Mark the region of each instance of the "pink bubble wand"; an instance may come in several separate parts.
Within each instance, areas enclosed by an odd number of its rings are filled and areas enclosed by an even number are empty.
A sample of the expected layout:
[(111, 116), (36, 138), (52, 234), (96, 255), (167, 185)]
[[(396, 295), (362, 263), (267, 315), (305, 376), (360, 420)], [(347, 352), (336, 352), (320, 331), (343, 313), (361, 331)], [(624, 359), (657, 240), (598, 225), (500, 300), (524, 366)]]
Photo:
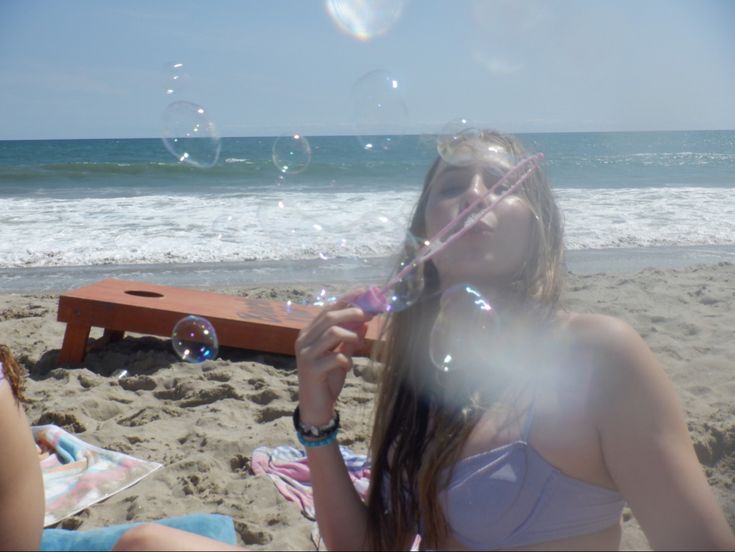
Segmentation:
[[(373, 286), (359, 296), (352, 300), (352, 304), (361, 308), (368, 314), (379, 314), (391, 310), (386, 298), (386, 294), (421, 263), (425, 263), (464, 235), (472, 228), (501, 201), (516, 190), (538, 168), (543, 156), (541, 152), (519, 162), (484, 194), (477, 198), (459, 213), (418, 251), (413, 261), (407, 264), (381, 288)], [(513, 183), (493, 201), (470, 218), (470, 214), (478, 205), (489, 197), (497, 189), (503, 186), (521, 172), (517, 180)], [(463, 227), (453, 232), (461, 222)]]

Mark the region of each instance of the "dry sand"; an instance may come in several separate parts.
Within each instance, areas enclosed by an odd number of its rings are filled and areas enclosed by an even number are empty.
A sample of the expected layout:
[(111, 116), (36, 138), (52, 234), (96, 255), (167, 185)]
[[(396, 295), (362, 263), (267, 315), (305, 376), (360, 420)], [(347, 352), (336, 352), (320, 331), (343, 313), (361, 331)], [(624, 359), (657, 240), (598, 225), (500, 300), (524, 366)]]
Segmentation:
[[(9, 345), (22, 365), (29, 371), (27, 412), (32, 423), (56, 423), (91, 443), (162, 463), (165, 467), (131, 488), (68, 519), (60, 526), (85, 529), (132, 520), (146, 520), (193, 512), (215, 512), (233, 516), (241, 544), (253, 549), (313, 549), (310, 538), (311, 524), (293, 503), (285, 502), (268, 478), (253, 476), (249, 469), (251, 452), (258, 446), (296, 445), (290, 418), (298, 392), (293, 358), (229, 349), (221, 351), (220, 358), (197, 366), (179, 362), (166, 339), (133, 335), (90, 354), (80, 368), (62, 369), (53, 367), (65, 327), (56, 321), (57, 295), (0, 294), (0, 341)], [(735, 267), (731, 263), (676, 269), (648, 269), (632, 274), (570, 275), (566, 300), (572, 310), (612, 314), (628, 321), (643, 335), (673, 381), (681, 398), (699, 459), (732, 526), (735, 522)], [(368, 370), (359, 370), (360, 374), (349, 378), (340, 402), (344, 428), (340, 441), (365, 454), (374, 387)], [(626, 508), (623, 549), (644, 549), (649, 547), (639, 527)], [(225, 291), (236, 294), (280, 299), (295, 293), (293, 288), (273, 289), (263, 287)], [(130, 376), (119, 381), (109, 375), (120, 367), (129, 370)]]

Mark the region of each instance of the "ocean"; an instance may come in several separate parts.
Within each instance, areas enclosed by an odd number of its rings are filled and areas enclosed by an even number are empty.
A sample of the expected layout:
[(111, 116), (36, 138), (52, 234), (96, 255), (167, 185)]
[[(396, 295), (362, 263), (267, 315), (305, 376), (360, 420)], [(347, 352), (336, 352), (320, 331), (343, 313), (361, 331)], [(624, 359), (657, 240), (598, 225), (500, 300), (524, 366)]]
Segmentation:
[[(104, 273), (104, 267), (123, 266), (136, 273), (148, 266), (186, 266), (190, 272), (217, 264), (235, 270), (240, 262), (251, 268), (294, 266), (293, 260), (310, 267), (338, 263), (342, 272), (371, 266), (378, 274), (400, 240), (423, 182), (423, 178), (436, 153), (434, 140), (425, 136), (392, 137), (389, 150), (367, 151), (355, 136), (310, 137), (311, 163), (299, 174), (282, 174), (272, 162), (273, 137), (223, 138), (218, 163), (207, 169), (179, 163), (159, 139), (124, 139), (0, 141), (0, 286), (15, 290), (8, 281), (25, 277), (19, 269), (57, 269), (56, 274), (77, 266)], [(683, 131), (674, 132), (518, 134), (530, 151), (545, 153), (544, 164), (565, 217), (565, 240), (572, 257), (580, 252), (620, 248), (732, 247), (735, 243), (735, 131)]]

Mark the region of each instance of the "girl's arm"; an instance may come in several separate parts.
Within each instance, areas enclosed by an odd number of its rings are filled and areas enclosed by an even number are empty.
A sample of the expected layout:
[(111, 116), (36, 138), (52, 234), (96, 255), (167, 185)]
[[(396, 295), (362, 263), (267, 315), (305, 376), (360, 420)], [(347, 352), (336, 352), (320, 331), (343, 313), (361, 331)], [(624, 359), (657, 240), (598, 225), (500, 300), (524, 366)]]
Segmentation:
[(602, 361), (600, 397), (596, 404), (601, 445), (607, 467), (619, 490), (624, 496), (654, 549), (712, 549), (735, 550), (735, 538), (709, 485), (697, 458), (685, 422), (683, 412), (672, 384), (644, 341), (633, 328), (619, 320), (606, 317), (596, 317), (596, 331)]
[[(344, 384), (345, 378), (352, 366), (351, 353), (363, 343), (366, 317), (359, 308), (350, 308), (348, 301), (344, 300), (326, 308), (306, 327), (301, 331), (295, 345), (299, 382), (299, 405), (301, 420), (308, 425), (322, 426), (328, 423), (334, 413), (336, 402)], [(367, 509), (354, 487), (336, 442), (319, 448), (306, 448), (312, 481), (317, 522), (321, 534), (329, 550), (364, 550), (367, 546)]]
[(4, 381), (0, 383), (0, 448), (3, 452), (0, 462), (0, 550), (37, 550), (40, 545), (45, 510), (43, 482), (38, 455), (28, 421), (22, 409), (16, 402), (8, 382)]

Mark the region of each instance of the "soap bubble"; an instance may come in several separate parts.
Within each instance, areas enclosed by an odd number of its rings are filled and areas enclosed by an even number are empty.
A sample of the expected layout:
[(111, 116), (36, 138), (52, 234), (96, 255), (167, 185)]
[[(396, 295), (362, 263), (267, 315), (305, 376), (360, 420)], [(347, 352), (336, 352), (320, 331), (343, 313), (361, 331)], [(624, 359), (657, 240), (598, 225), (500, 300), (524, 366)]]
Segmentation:
[(497, 313), (486, 299), (473, 287), (467, 284), (459, 284), (449, 288), (442, 293), (439, 311), (431, 331), (429, 343), (429, 353), (432, 362), (437, 369), (444, 373), (452, 372), (456, 370), (478, 374), (489, 371), (486, 366), (492, 362), (492, 344), (497, 334), (498, 322)]
[(325, 8), (328, 14), (340, 30), (348, 35), (361, 41), (367, 41), (388, 31), (401, 16), (408, 0), (325, 0)]
[(425, 289), (425, 264), (416, 261), (416, 256), (421, 244), (411, 233), (405, 235), (402, 258), (390, 280), (398, 279), (386, 293), (386, 312), (398, 312), (407, 308), (416, 303)]
[(191, 80), (189, 73), (185, 70), (183, 62), (173, 62), (165, 65), (163, 69), (164, 79), (164, 93), (168, 96), (175, 96), (180, 97), (188, 91)]
[(392, 149), (406, 131), (408, 124), (408, 110), (402, 96), (402, 90), (398, 80), (388, 72), (381, 70), (375, 70), (365, 74), (354, 83), (351, 90), (351, 101), (356, 128), (355, 133), (361, 145), (365, 151), (384, 151)]
[(235, 216), (231, 214), (221, 214), (215, 218), (212, 224), (212, 232), (217, 240), (229, 242), (237, 242), (236, 237), (240, 226)]
[(294, 135), (282, 136), (276, 139), (272, 148), (272, 160), (277, 169), (283, 173), (292, 174), (297, 174), (303, 172), (308, 166), (311, 161), (311, 148), (307, 139), (299, 134), (292, 134)]
[(406, 309), (415, 304), (424, 292), (425, 287), (424, 264), (415, 260), (418, 249), (418, 241), (409, 234), (404, 243), (404, 252), (401, 260), (384, 288), (373, 286), (352, 301), (354, 305), (359, 307), (368, 314), (395, 313)]
[(440, 131), (436, 143), (437, 151), (444, 161), (452, 165), (457, 165), (461, 166), (470, 164), (475, 161), (466, 145), (479, 137), (480, 133), (479, 129), (473, 127), (468, 118), (460, 118), (451, 121), (445, 125)]
[(177, 322), (173, 329), (172, 336), (172, 344), (177, 355), (183, 360), (192, 363), (199, 363), (216, 358), (218, 351), (218, 340), (214, 327), (207, 319), (194, 315), (190, 315)]
[(518, 160), (501, 145), (483, 140), (483, 131), (473, 126), (467, 118), (459, 118), (448, 123), (444, 126), (437, 137), (437, 152), (447, 164), (458, 166), (466, 166), (480, 163), (495, 166), (502, 175), (515, 165)]
[(162, 140), (165, 147), (181, 162), (201, 168), (208, 168), (214, 166), (218, 161), (221, 149), (221, 140), (214, 124), (209, 118), (205, 108), (197, 104), (186, 101), (177, 101), (168, 105), (163, 114), (162, 129)]
[(274, 249), (281, 249), (284, 244), (290, 245), (289, 256), (294, 258), (327, 260), (336, 257), (346, 244), (345, 240), (330, 230), (325, 221), (326, 217), (316, 213), (312, 214), (299, 205), (296, 200), (285, 194), (263, 197), (262, 202), (259, 206), (257, 212), (258, 221), (263, 232), (274, 245)]
[(358, 225), (360, 229), (364, 234), (369, 235), (376, 248), (380, 250), (392, 249), (394, 250), (398, 248), (406, 236), (406, 229), (408, 225), (407, 217), (402, 214), (395, 215), (387, 210), (383, 211), (372, 211), (363, 216)]

